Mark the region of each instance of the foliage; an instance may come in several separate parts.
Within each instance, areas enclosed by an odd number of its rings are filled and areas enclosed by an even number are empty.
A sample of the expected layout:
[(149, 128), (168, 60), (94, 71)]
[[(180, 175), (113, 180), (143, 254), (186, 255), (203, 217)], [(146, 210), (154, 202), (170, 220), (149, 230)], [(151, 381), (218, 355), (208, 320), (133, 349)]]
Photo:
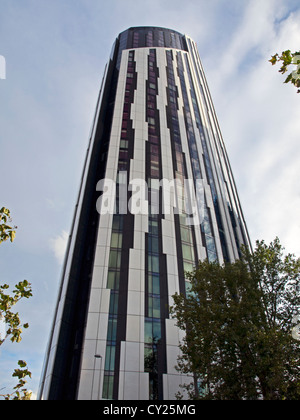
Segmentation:
[(300, 92), (300, 52), (297, 52), (291, 53), (290, 49), (285, 51), (284, 50), (280, 56), (277, 52), (274, 56), (273, 55), (269, 61), (270, 61), (272, 65), (274, 65), (279, 62), (282, 62), (281, 68), (280, 68), (279, 72), (283, 74), (284, 74), (288, 71), (288, 67), (291, 65), (295, 65), (297, 66), (296, 70), (292, 71), (287, 77), (284, 83), (288, 83), (290, 82), (298, 88), (297, 94), (298, 93)]
[[(12, 296), (6, 292), (10, 287), (6, 284), (0, 286), (0, 322), (5, 323), (6, 329), (5, 335), (3, 338), (0, 334), (0, 347), (8, 338), (13, 342), (19, 343), (22, 339), (22, 328), (26, 329), (29, 327), (28, 323), (22, 324), (18, 312), (13, 312), (12, 309), (20, 300), (25, 298), (27, 299), (32, 296), (32, 291), (31, 284), (26, 280), (24, 280), (15, 285)], [(25, 379), (28, 375), (31, 379), (31, 373), (27, 368), (27, 363), (20, 359), (18, 363), (19, 368), (14, 370), (12, 376), (18, 378), (19, 382), (13, 389), (15, 390), (10, 394), (0, 394), (0, 396), (6, 400), (30, 400), (32, 394), (23, 386), (27, 383)], [(0, 211), (0, 244), (8, 239), (13, 242), (15, 238), (15, 230), (17, 228), (6, 224), (11, 222), (10, 212), (7, 208), (3, 207)]]
[[(21, 341), (22, 327), (20, 318), (18, 313), (14, 313), (11, 309), (15, 305), (23, 298), (28, 298), (32, 296), (32, 291), (30, 283), (26, 280), (25, 280), (18, 283), (13, 291), (13, 297), (5, 293), (5, 290), (9, 289), (9, 286), (6, 284), (0, 286), (0, 320), (4, 322), (8, 328), (7, 328), (5, 337), (0, 339), (0, 345), (2, 345), (9, 336), (11, 341), (19, 343)], [(22, 325), (25, 330), (30, 326), (26, 323)]]
[(1, 397), (2, 397), (6, 400), (30, 400), (32, 395), (32, 392), (27, 390), (26, 388), (23, 388), (27, 381), (24, 378), (28, 376), (31, 378), (31, 373), (27, 368), (27, 364), (25, 361), (19, 360), (18, 364), (20, 368), (21, 369), (15, 369), (13, 375), (11, 376), (16, 377), (20, 380), (19, 381), (18, 384), (13, 388), (14, 390), (11, 394), (1, 395), (0, 396)]
[(15, 231), (16, 227), (15, 226), (13, 227), (7, 224), (11, 222), (10, 212), (7, 208), (3, 207), (2, 207), (0, 211), (0, 243), (1, 243), (9, 239), (12, 243), (13, 242), (15, 238)]
[(190, 398), (195, 399), (226, 400), (263, 400), (300, 399), (300, 361), (299, 342), (292, 337), (291, 330), (293, 325), (292, 321), (300, 306), (299, 288), (300, 276), (300, 261), (291, 255), (284, 256), (281, 244), (277, 238), (268, 246), (263, 242), (258, 242), (253, 255), (244, 250), (243, 260), (221, 266), (217, 263), (201, 262), (196, 270), (188, 275), (191, 285), (191, 291), (187, 297), (174, 294), (174, 305), (170, 310), (177, 320), (177, 324), (186, 334), (180, 346), (182, 353), (178, 360), (177, 368), (181, 373), (193, 376), (193, 381), (185, 386)]

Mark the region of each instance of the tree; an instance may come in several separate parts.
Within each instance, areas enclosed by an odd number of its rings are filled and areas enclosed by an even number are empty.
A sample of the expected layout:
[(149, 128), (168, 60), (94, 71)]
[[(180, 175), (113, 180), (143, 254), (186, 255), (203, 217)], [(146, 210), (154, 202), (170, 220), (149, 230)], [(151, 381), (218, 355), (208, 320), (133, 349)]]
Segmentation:
[(17, 385), (14, 387), (14, 391), (12, 393), (8, 394), (0, 394), (0, 397), (2, 397), (6, 400), (30, 400), (32, 395), (32, 391), (29, 391), (25, 388), (24, 387), (27, 381), (25, 379), (28, 375), (31, 379), (31, 373), (27, 368), (27, 363), (24, 361), (20, 360), (19, 359), (18, 364), (21, 369), (18, 368), (14, 370), (13, 377), (17, 377), (19, 381)]
[(299, 287), (300, 283), (300, 261), (290, 254), (285, 257), (278, 237), (268, 247), (263, 241), (257, 243), (254, 254), (244, 250), (242, 260), (221, 266), (217, 263), (201, 262), (195, 271), (187, 275), (191, 285), (191, 292), (186, 296), (175, 294), (171, 312), (177, 320), (177, 324), (185, 333), (185, 338), (180, 346), (182, 353), (178, 360), (177, 369), (182, 373), (191, 375), (194, 380), (184, 386), (191, 399), (234, 400), (262, 399), (266, 400), (300, 399), (300, 364), (299, 341), (295, 340), (291, 333), (294, 318), (300, 307)]
[[(28, 323), (22, 324), (18, 313), (14, 313), (12, 309), (20, 300), (25, 298), (27, 299), (32, 296), (31, 284), (26, 280), (20, 282), (16, 285), (12, 296), (6, 292), (10, 287), (6, 284), (0, 286), (0, 321), (5, 323), (6, 327), (6, 331), (4, 337), (0, 336), (0, 346), (4, 344), (5, 340), (9, 338), (13, 342), (19, 343), (22, 338), (22, 328), (26, 329), (29, 327)], [(19, 380), (18, 384), (14, 387), (14, 391), (9, 394), (0, 394), (5, 400), (29, 400), (31, 397), (31, 392), (28, 392), (24, 386), (26, 383), (25, 377), (31, 377), (31, 373), (27, 368), (27, 363), (20, 359), (18, 363), (19, 368), (15, 369), (12, 376), (18, 378)], [(4, 207), (0, 211), (0, 243), (1, 243), (9, 239), (12, 243), (14, 241), (16, 228), (9, 225), (6, 223), (11, 223), (10, 211)]]
[[(0, 286), (0, 319), (5, 323), (7, 327), (6, 334), (4, 338), (0, 337), (0, 345), (2, 345), (9, 336), (11, 341), (19, 343), (22, 339), (21, 335), (22, 331), (21, 327), (22, 327), (20, 318), (18, 313), (11, 312), (12, 307), (17, 304), (20, 300), (24, 298), (28, 298), (32, 296), (32, 292), (30, 283), (26, 280), (25, 280), (18, 283), (13, 291), (13, 296), (8, 295), (4, 291), (10, 288), (7, 284)], [(23, 324), (23, 328), (26, 329), (29, 327), (28, 323)]]
[(292, 53), (291, 52), (290, 50), (283, 51), (281, 55), (277, 53), (271, 57), (270, 61), (272, 65), (274, 65), (279, 62), (282, 62), (281, 68), (280, 68), (279, 72), (283, 74), (285, 74), (288, 70), (289, 65), (294, 65), (298, 67), (288, 75), (284, 83), (288, 83), (290, 82), (298, 88), (297, 94), (298, 93), (300, 92), (300, 52), (296, 52)]

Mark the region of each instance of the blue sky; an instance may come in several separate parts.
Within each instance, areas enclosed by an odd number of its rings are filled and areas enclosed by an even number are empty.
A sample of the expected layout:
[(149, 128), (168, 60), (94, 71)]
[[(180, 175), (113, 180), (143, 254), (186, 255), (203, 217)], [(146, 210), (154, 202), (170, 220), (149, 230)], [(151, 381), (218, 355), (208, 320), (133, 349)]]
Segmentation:
[(0, 388), (7, 387), (1, 392), (9, 392), (14, 383), (10, 376), (19, 359), (25, 359), (34, 375), (28, 386), (36, 393), (57, 295), (65, 243), (70, 228), (94, 111), (104, 68), (116, 36), (128, 27), (148, 25), (168, 27), (190, 35), (197, 43), (208, 81), (231, 163), (252, 241), (264, 238), (268, 243), (278, 235), (287, 250), (300, 256), (300, 190), (299, 175), (300, 149), (299, 145), (300, 125), (299, 113), (300, 97), (293, 86), (283, 85), (283, 76), (267, 62), (271, 55), (286, 49), (300, 50), (300, 0), (109, 0), (0, 0), (0, 54), (6, 59), (6, 80), (0, 80), (0, 206), (9, 207), (18, 230), (14, 244), (4, 243), (0, 250), (0, 284), (5, 282), (13, 285), (26, 278), (32, 283), (34, 297), (19, 306), (20, 317), (31, 324), (20, 344), (5, 343), (0, 349)]

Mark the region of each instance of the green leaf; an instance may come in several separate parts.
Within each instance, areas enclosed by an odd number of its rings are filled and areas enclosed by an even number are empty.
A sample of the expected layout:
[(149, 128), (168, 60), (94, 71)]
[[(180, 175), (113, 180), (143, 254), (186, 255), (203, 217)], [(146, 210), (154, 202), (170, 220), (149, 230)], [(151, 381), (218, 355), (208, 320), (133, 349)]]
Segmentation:
[(272, 65), (275, 65), (277, 61), (278, 54), (276, 54), (273, 56), (272, 57), (269, 61), (269, 63), (270, 61)]
[(13, 242), (15, 238), (16, 234), (16, 232), (14, 231), (10, 231), (10, 241)]
[(290, 83), (297, 87), (299, 87), (298, 82), (298, 76), (296, 75), (300, 74), (300, 53), (298, 52), (291, 53), (290, 49), (282, 52), (281, 57), (277, 54), (273, 55), (269, 61), (273, 65), (281, 61), (282, 63), (281, 68), (280, 66), (279, 73), (284, 74), (288, 71), (288, 67), (291, 65), (296, 65), (297, 69), (296, 70), (291, 72), (285, 80), (284, 83)]
[(292, 73), (290, 73), (286, 79), (284, 83), (289, 83), (292, 79)]

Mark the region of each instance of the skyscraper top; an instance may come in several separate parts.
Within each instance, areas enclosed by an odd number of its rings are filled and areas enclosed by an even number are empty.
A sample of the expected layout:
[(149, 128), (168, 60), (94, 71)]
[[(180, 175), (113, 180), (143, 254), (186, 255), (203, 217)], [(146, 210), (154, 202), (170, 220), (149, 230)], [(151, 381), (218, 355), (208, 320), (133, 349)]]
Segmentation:
[(171, 29), (159, 27), (149, 26), (143, 26), (141, 27), (132, 27), (120, 33), (118, 38), (120, 42), (121, 49), (136, 48), (153, 47), (157, 47), (174, 48), (187, 51), (187, 47), (184, 35), (178, 32)]

